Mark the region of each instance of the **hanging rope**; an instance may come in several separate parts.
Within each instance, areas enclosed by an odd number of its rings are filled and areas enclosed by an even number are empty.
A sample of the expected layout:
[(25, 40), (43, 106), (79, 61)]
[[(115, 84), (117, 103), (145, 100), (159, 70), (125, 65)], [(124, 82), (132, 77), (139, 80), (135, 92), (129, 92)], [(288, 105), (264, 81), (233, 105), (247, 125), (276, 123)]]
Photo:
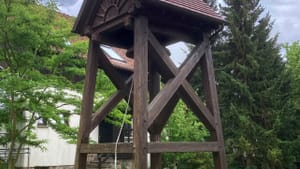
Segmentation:
[(122, 132), (123, 129), (125, 124), (126, 118), (126, 116), (128, 112), (129, 104), (131, 97), (133, 86), (133, 82), (131, 83), (131, 87), (130, 89), (127, 103), (125, 111), (122, 122), (121, 127), (119, 131), (115, 146), (114, 157), (115, 155), (114, 164), (114, 168), (117, 169), (117, 159), (118, 161), (117, 157), (118, 143), (120, 139)]

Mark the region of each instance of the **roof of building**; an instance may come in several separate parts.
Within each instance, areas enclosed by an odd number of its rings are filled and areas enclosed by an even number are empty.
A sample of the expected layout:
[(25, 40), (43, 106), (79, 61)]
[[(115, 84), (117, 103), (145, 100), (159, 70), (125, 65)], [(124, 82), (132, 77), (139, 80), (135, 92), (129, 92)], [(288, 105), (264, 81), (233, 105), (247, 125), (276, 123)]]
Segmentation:
[[(216, 24), (221, 24), (225, 23), (225, 22), (224, 18), (220, 15), (211, 7), (205, 2), (202, 0), (145, 0), (140, 2), (144, 3), (155, 4), (158, 6), (162, 5), (171, 8), (178, 10), (180, 10), (183, 12), (191, 14), (213, 23)], [(79, 33), (84, 35), (86, 30), (87, 26), (87, 25), (91, 23), (95, 12), (97, 12), (97, 9), (103, 0), (84, 0), (80, 11), (73, 28), (73, 32)]]
[(202, 0), (159, 0), (162, 2), (175, 6), (179, 8), (183, 8), (190, 11), (203, 15), (209, 17), (211, 17), (222, 22), (224, 22), (224, 19), (212, 8), (205, 2)]
[(134, 61), (133, 59), (126, 56), (126, 52), (128, 52), (124, 49), (112, 47), (112, 50), (118, 54), (123, 60), (121, 62), (120, 60), (115, 58), (111, 56), (106, 53), (105, 54), (107, 58), (108, 58), (112, 65), (118, 69), (132, 72), (134, 68)]

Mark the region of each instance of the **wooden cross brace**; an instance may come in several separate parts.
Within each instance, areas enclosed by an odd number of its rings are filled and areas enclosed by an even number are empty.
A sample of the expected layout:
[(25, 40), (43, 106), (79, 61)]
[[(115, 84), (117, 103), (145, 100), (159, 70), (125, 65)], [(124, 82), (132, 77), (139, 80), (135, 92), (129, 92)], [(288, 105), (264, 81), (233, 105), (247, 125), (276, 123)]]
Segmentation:
[[(119, 102), (123, 99), (127, 100), (129, 96), (130, 87), (133, 82), (133, 99), (130, 101), (133, 108), (133, 131), (134, 139), (133, 143), (119, 143), (117, 153), (134, 153), (134, 169), (141, 169), (147, 168), (147, 153), (152, 153), (151, 169), (161, 169), (161, 152), (213, 152), (214, 158), (215, 168), (220, 169), (227, 169), (220, 116), (218, 104), (215, 80), (209, 41), (208, 35), (204, 35), (202, 42), (197, 45), (189, 55), (183, 65), (179, 69), (173, 64), (165, 47), (158, 41), (149, 28), (147, 18), (140, 16), (136, 16), (134, 24), (134, 72), (132, 76), (126, 79), (115, 69), (103, 52), (100, 47), (100, 43), (91, 40), (89, 49), (86, 78), (83, 99), (75, 165), (75, 169), (86, 169), (86, 155), (89, 153), (113, 153), (114, 149), (115, 143), (105, 144), (88, 144), (89, 133), (98, 126)], [(196, 142), (160, 143), (160, 137), (161, 132), (177, 103), (180, 97), (207, 128), (211, 132), (212, 141), (200, 143)], [(117, 92), (110, 97), (97, 111), (93, 113), (93, 100), (95, 87), (96, 71), (98, 67), (104, 70), (117, 89)], [(203, 103), (188, 81), (191, 77), (197, 66), (201, 65), (201, 69), (206, 101), (207, 102)], [(163, 89), (160, 90), (160, 83), (159, 74), (167, 81)], [(150, 131), (152, 143), (147, 141), (147, 132)], [(156, 71), (150, 66), (149, 61), (155, 65)]]

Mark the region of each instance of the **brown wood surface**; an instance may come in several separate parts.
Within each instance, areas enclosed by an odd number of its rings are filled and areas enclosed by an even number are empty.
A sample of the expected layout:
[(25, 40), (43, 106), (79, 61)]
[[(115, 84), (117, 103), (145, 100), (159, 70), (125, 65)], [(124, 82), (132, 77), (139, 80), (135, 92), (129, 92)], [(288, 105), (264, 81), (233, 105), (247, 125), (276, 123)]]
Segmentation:
[(95, 89), (96, 78), (97, 74), (98, 60), (99, 59), (95, 54), (98, 47), (99, 49), (99, 44), (93, 41), (89, 41), (89, 51), (87, 61), (86, 69), (86, 73), (84, 89), (82, 101), (82, 105), (80, 117), (80, 121), (78, 137), (75, 161), (75, 169), (84, 169), (86, 168), (86, 164), (87, 154), (83, 153), (80, 153), (80, 148), (82, 144), (90, 142), (89, 141), (89, 133), (91, 125), (91, 119), (93, 108), (93, 104)]
[(132, 1), (130, 0), (102, 0), (99, 7), (97, 12), (96, 13), (93, 25), (93, 28), (98, 27), (98, 26), (106, 23), (112, 19), (129, 12), (130, 11), (130, 7), (133, 6)]
[[(149, 98), (151, 102), (158, 93), (159, 93), (160, 89), (160, 77), (159, 73), (154, 69), (156, 69), (155, 66), (152, 65), (150, 70), (149, 77)], [(160, 153), (152, 153), (151, 156), (151, 169), (162, 169), (162, 154)], [(150, 132), (150, 141), (153, 142), (160, 142), (161, 140), (161, 131), (159, 130), (154, 130), (160, 126), (160, 124), (154, 123), (153, 125), (155, 129), (151, 131)]]
[(167, 101), (171, 99), (180, 87), (181, 86), (180, 90), (182, 94), (181, 95), (186, 103), (201, 120), (207, 128), (212, 129), (214, 128), (214, 123), (213, 118), (207, 109), (196, 94), (194, 93), (186, 79), (191, 72), (195, 67), (200, 60), (205, 51), (205, 49), (208, 44), (208, 39), (204, 40), (199, 46), (195, 48), (189, 56), (187, 60), (180, 70), (178, 70), (171, 60), (167, 57), (167, 54), (163, 48), (156, 39), (153, 34), (149, 33), (149, 38), (150, 44), (160, 57), (156, 57), (158, 63), (164, 63), (160, 66), (164, 66), (168, 73), (167, 76), (176, 76), (175, 78), (170, 80), (165, 86), (165, 87), (154, 99), (150, 104), (148, 108), (149, 114), (149, 118), (148, 127), (150, 127), (155, 120), (159, 115), (167, 104)]
[(148, 111), (147, 113), (148, 99), (148, 55), (148, 19), (142, 16), (136, 16), (134, 23), (134, 58), (135, 62), (134, 67), (134, 91), (133, 89), (134, 94), (133, 113), (133, 132), (134, 154), (134, 169), (147, 169), (147, 130), (146, 126)]
[(179, 95), (175, 94), (170, 100), (167, 104), (163, 109), (162, 111), (155, 120), (152, 125), (149, 126), (149, 131), (153, 133), (158, 132), (162, 132), (163, 129), (169, 119), (169, 118), (173, 112), (180, 98)]
[(187, 152), (218, 152), (219, 150), (219, 143), (217, 142), (175, 142), (169, 142), (159, 143), (153, 142), (148, 144), (148, 149), (149, 153), (153, 153), (172, 152), (182, 152), (180, 153)]
[(101, 36), (98, 35), (107, 32), (109, 32), (116, 29), (124, 28), (125, 26), (127, 27), (130, 23), (131, 25), (132, 16), (130, 15), (124, 15), (122, 16), (117, 16), (119, 17), (115, 19), (101, 24), (96, 26), (92, 29), (94, 29), (92, 36), (92, 38), (93, 40), (102, 41)]
[(117, 105), (123, 98), (129, 95), (129, 87), (132, 82), (132, 78), (130, 77), (126, 82), (126, 84), (124, 85), (128, 86), (124, 89), (121, 89), (116, 92), (97, 110), (96, 111), (92, 116), (91, 127), (90, 132), (96, 128), (104, 119)]
[(202, 58), (201, 63), (201, 69), (202, 75), (205, 94), (207, 107), (209, 108), (212, 113), (213, 113), (216, 126), (216, 128), (215, 133), (211, 134), (213, 138), (211, 139), (217, 140), (220, 147), (220, 151), (213, 153), (215, 168), (220, 169), (227, 169), (226, 158), (225, 154), (224, 141), (222, 129), (221, 119), (219, 109), (218, 100), (214, 70), (212, 56), (211, 52), (211, 48), (209, 47), (206, 52), (205, 57)]
[[(115, 151), (115, 143), (103, 143), (101, 144), (82, 144), (80, 150), (80, 152), (86, 154), (86, 153), (90, 154), (107, 153), (114, 153)], [(118, 143), (117, 153), (133, 153), (133, 144), (131, 143)]]
[(124, 90), (119, 90), (111, 96), (106, 103), (105, 103), (93, 114), (91, 124), (91, 131), (95, 129), (105, 118), (118, 104), (123, 98), (124, 98), (125, 94)]

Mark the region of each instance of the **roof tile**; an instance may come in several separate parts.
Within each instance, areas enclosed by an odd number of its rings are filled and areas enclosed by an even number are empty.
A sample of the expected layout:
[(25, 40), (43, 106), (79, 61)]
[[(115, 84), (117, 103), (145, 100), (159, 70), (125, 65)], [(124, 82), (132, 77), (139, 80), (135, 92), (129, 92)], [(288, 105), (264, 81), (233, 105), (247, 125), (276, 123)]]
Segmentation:
[(160, 0), (160, 1), (177, 7), (186, 9), (196, 13), (210, 17), (211, 17), (220, 21), (224, 21), (224, 19), (212, 8), (205, 2), (202, 0)]

